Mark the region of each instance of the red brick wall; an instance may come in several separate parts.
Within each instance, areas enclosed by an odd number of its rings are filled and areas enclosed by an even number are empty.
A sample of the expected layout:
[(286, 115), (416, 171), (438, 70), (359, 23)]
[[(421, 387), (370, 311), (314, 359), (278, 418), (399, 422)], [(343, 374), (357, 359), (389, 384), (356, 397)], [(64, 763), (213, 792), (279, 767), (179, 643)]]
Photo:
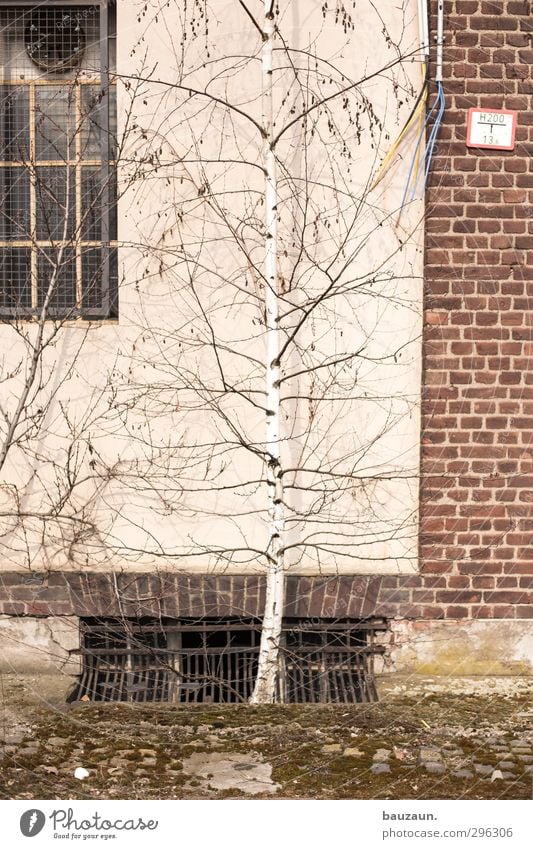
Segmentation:
[[(421, 619), (533, 618), (533, 340), (532, 335), (533, 297), (533, 3), (516, 0), (446, 0), (445, 90), (447, 107), (432, 170), (427, 201), (421, 521), (421, 574), (416, 576), (327, 579), (290, 578), (286, 613), (297, 616), (396, 616)], [(127, 615), (261, 615), (264, 588), (261, 579), (126, 575), (120, 579), (121, 611), (127, 601)], [(31, 615), (65, 614), (113, 616), (119, 611), (114, 586), (106, 576), (53, 575), (33, 578), (17, 574), (0, 577), (0, 612)], [(507, 153), (471, 150), (465, 146), (467, 108), (473, 106), (518, 109), (517, 148)]]
[[(533, 117), (531, 97), (533, 90), (533, 3), (513, 0), (446, 0), (445, 87), (447, 106), (427, 198), (425, 352), (424, 357), (423, 460), (421, 566), (424, 576), (434, 575), (439, 582), (423, 596), (429, 604), (444, 605), (447, 617), (533, 617), (533, 341), (532, 337), (533, 277)], [(465, 148), (467, 109), (471, 107), (518, 109), (517, 146), (512, 153)], [(421, 591), (413, 591), (413, 601), (422, 599)]]

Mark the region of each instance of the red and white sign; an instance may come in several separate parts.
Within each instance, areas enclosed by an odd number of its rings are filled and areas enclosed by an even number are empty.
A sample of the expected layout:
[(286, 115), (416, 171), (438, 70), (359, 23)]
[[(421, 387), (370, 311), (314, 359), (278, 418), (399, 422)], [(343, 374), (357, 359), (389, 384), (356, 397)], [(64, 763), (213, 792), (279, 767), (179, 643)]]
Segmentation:
[(515, 139), (517, 120), (517, 112), (513, 110), (502, 110), (471, 108), (468, 114), (467, 137), (467, 147), (501, 150), (513, 150), (515, 146)]

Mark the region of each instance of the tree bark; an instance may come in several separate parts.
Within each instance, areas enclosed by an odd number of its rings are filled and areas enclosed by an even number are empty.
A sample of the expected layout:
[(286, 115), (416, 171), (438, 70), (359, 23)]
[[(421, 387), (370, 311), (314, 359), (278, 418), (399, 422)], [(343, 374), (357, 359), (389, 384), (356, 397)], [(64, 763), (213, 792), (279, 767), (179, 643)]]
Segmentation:
[(263, 146), (263, 162), (265, 174), (265, 258), (264, 262), (266, 330), (266, 439), (269, 530), (268, 561), (266, 579), (266, 595), (256, 681), (250, 701), (254, 703), (270, 703), (276, 701), (285, 588), (283, 535), (284, 537), (284, 500), (281, 458), (280, 359), (281, 347), (279, 317), (278, 237), (277, 231), (278, 199), (275, 152), (273, 146), (273, 43), (275, 35), (275, 19), (272, 0), (265, 0), (262, 63), (263, 87), (262, 100), (264, 139)]

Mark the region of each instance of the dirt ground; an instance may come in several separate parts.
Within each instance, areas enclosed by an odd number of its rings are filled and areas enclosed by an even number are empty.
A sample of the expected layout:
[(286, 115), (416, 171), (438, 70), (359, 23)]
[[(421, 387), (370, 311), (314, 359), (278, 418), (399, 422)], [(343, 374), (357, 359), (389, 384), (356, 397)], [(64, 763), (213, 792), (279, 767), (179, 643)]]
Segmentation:
[[(439, 679), (385, 678), (379, 682), (380, 702), (369, 705), (304, 706), (152, 705), (85, 703), (65, 704), (61, 679), (3, 675), (0, 679), (0, 799), (148, 799), (245, 798), (398, 799), (532, 799), (533, 763), (533, 680), (529, 678)], [(79, 767), (89, 774), (81, 780), (73, 776)]]

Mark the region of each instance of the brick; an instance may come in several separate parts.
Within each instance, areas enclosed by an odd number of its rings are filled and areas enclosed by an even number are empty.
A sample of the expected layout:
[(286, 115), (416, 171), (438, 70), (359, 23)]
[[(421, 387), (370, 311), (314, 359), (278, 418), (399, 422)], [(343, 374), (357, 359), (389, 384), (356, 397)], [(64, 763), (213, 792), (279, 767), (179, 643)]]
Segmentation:
[(463, 619), (470, 618), (470, 610), (468, 607), (453, 605), (449, 605), (445, 610), (445, 615), (446, 619)]

